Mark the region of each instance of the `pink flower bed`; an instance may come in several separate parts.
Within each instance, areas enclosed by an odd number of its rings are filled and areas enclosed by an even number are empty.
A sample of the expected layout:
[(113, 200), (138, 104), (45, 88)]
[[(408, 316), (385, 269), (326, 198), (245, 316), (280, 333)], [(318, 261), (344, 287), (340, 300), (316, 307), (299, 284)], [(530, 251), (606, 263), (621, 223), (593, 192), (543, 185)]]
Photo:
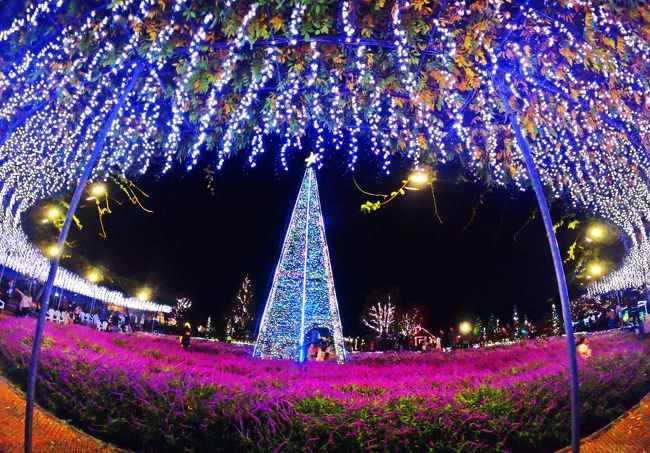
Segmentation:
[[(373, 450), (432, 449), (456, 451), (531, 450), (551, 450), (569, 442), (569, 413), (565, 342), (562, 338), (521, 342), (504, 348), (458, 351), (454, 353), (353, 355), (349, 364), (313, 363), (301, 367), (287, 361), (268, 361), (250, 358), (250, 351), (233, 345), (194, 342), (192, 352), (181, 350), (177, 338), (99, 333), (85, 327), (47, 324), (38, 393), (40, 403), (98, 437), (138, 450), (199, 451), (206, 445), (218, 445), (217, 450), (247, 451), (254, 450)], [(580, 364), (584, 432), (601, 427), (639, 399), (648, 389), (646, 343), (623, 333), (594, 336), (591, 340), (594, 358)], [(0, 323), (0, 362), (5, 373), (20, 384), (24, 383), (34, 320), (4, 318)]]

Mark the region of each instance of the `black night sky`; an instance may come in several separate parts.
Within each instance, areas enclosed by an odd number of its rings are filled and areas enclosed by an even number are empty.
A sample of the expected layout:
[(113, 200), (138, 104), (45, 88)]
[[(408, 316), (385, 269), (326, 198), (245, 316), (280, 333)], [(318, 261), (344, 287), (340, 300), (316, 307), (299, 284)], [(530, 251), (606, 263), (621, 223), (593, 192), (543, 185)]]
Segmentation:
[[(431, 190), (409, 191), (376, 213), (361, 214), (360, 205), (371, 198), (358, 191), (343, 159), (332, 158), (318, 173), (320, 194), (345, 333), (363, 333), (359, 321), (366, 295), (376, 288), (399, 287), (402, 306), (418, 306), (422, 312), (428, 312), (428, 327), (436, 328), (480, 315), (511, 316), (513, 304), (532, 319), (540, 319), (549, 308), (545, 301), (556, 296), (552, 266), (544, 231), (539, 215), (515, 236), (536, 207), (532, 193), (501, 189), (486, 191), (485, 185), (458, 181), (456, 168), (443, 169), (435, 189), (442, 225), (434, 214)], [(220, 320), (246, 272), (251, 274), (259, 311), (263, 306), (304, 169), (304, 155), (296, 153), (289, 172), (279, 169), (269, 150), (256, 169), (249, 169), (241, 155), (230, 160), (214, 179), (215, 196), (208, 191), (205, 174), (200, 168), (186, 174), (181, 164), (162, 178), (153, 171), (136, 182), (151, 198), (141, 197), (145, 206), (156, 211), (151, 215), (126, 202), (121, 206), (110, 204), (114, 214), (104, 217), (108, 239), (100, 239), (96, 208), (91, 201), (78, 211), (85, 229), (72, 232), (72, 255), (107, 267), (108, 274), (151, 285), (158, 300), (172, 302), (171, 297), (185, 295), (194, 300), (196, 320), (203, 323), (209, 314)], [(409, 169), (396, 163), (390, 178), (383, 175), (376, 162), (366, 162), (355, 174), (361, 187), (372, 192), (388, 193), (398, 187)], [(118, 201), (126, 199), (111, 185), (110, 191)], [(79, 270), (80, 266), (73, 257), (65, 265)], [(469, 222), (475, 205), (479, 205), (473, 222), (461, 233)]]

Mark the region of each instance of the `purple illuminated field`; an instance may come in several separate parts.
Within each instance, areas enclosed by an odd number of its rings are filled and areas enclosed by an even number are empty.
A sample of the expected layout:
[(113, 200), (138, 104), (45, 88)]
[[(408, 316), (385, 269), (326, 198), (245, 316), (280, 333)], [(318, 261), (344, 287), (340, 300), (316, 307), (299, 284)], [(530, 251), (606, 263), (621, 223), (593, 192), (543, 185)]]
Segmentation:
[[(564, 375), (565, 345), (563, 338), (527, 341), (497, 350), (466, 350), (453, 353), (356, 355), (349, 364), (311, 363), (300, 369), (290, 362), (251, 359), (248, 351), (235, 346), (211, 343), (194, 344), (192, 352), (182, 351), (174, 338), (98, 333), (86, 327), (47, 324), (37, 398), (41, 404), (97, 437), (137, 450), (184, 451), (212, 449), (238, 451), (282, 449), (288, 451), (328, 449), (335, 450), (401, 450), (491, 451), (505, 449), (517, 451), (547, 451), (569, 443), (568, 386)], [(647, 343), (627, 334), (602, 334), (592, 338), (593, 360), (580, 363), (583, 424), (584, 434), (614, 419), (648, 390)], [(0, 360), (4, 373), (20, 384), (25, 380), (33, 320), (3, 318), (0, 322)]]

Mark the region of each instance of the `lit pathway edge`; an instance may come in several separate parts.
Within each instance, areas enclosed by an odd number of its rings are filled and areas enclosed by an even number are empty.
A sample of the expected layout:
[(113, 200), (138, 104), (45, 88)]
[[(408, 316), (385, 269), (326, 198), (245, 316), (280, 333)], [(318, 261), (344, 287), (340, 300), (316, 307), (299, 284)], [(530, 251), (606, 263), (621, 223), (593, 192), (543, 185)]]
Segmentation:
[[(650, 451), (650, 432), (647, 430), (650, 425), (650, 393), (648, 393), (639, 403), (624, 413), (618, 418), (599, 430), (581, 440), (580, 447), (581, 453), (603, 453), (607, 452), (644, 453)], [(557, 452), (559, 453), (570, 452), (570, 446)]]
[[(124, 451), (96, 439), (55, 417), (43, 409), (37, 406), (35, 410), (33, 447), (34, 451), (45, 452), (103, 453), (108, 452), (115, 453)], [(5, 453), (24, 452), (23, 430), (25, 407), (24, 393), (6, 379), (0, 375), (0, 425), (0, 451)]]

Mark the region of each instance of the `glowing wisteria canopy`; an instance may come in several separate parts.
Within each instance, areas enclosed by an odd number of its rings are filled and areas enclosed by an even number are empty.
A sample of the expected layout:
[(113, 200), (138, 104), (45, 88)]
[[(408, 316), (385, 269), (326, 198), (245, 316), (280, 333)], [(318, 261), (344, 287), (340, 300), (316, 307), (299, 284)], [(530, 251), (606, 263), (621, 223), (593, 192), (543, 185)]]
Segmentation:
[(603, 280), (599, 292), (641, 281), (648, 263), (646, 226), (650, 218), (650, 194), (648, 190), (650, 11), (640, 2), (588, 1), (413, 0), (343, 1), (127, 0), (101, 1), (35, 0), (24, 14), (0, 31), (0, 131), (0, 198), (4, 202), (3, 228), (19, 228), (20, 215), (35, 202), (74, 186), (105, 121), (134, 74), (142, 73), (110, 129), (102, 157), (95, 169), (95, 179), (113, 171), (124, 174), (144, 173), (150, 166), (164, 174), (176, 161), (190, 169), (200, 163), (221, 167), (227, 157), (243, 149), (253, 167), (271, 140), (280, 140), (278, 160), (286, 169), (289, 155), (307, 147), (319, 153), (321, 165), (330, 157), (345, 159), (353, 170), (359, 157), (374, 159), (388, 173), (393, 153), (402, 153), (417, 162), (435, 165), (459, 159), (471, 174), (490, 183), (527, 187), (527, 169), (498, 94), (508, 93), (543, 181), (555, 197), (565, 197), (575, 205), (623, 230), (631, 256), (619, 273)]

